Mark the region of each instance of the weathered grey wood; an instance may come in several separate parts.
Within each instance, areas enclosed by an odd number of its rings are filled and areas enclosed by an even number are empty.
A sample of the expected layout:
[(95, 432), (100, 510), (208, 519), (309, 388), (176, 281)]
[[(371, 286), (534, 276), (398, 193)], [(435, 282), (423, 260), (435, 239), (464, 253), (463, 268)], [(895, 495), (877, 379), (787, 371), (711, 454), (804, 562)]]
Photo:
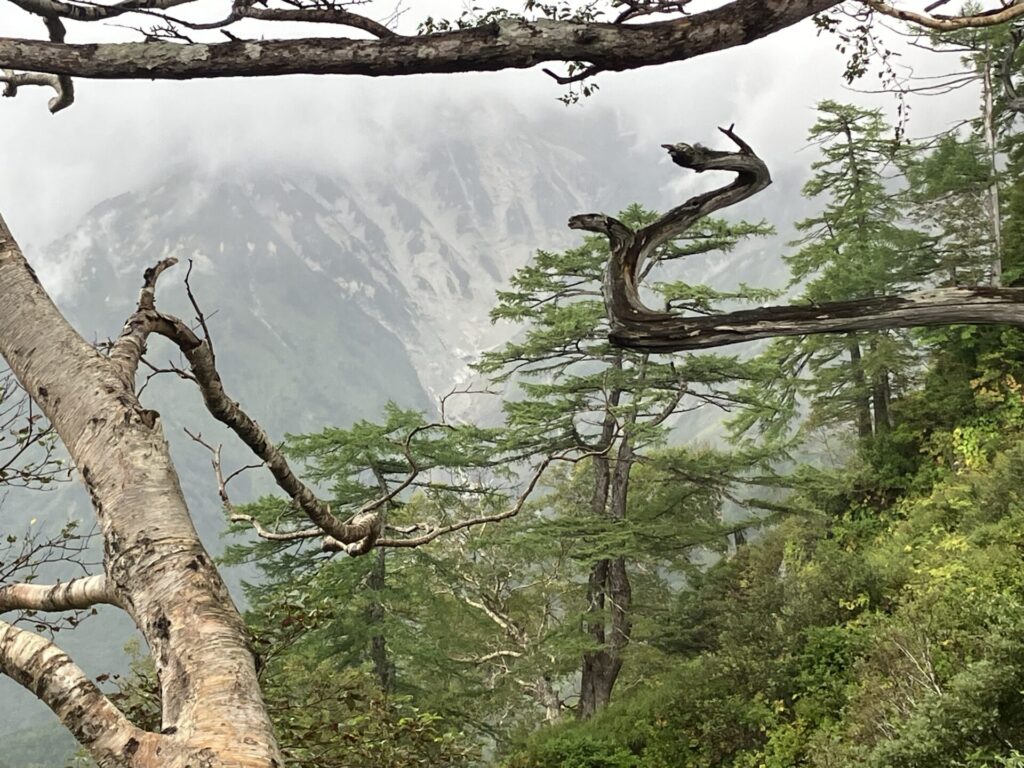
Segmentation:
[(979, 288), (946, 288), (886, 297), (812, 305), (774, 306), (699, 317), (651, 316), (638, 321), (617, 322), (611, 338), (614, 343), (627, 348), (663, 352), (705, 349), (774, 337), (911, 327), (942, 326), (962, 324), (1024, 326), (1024, 289)]
[(636, 230), (605, 214), (582, 214), (569, 219), (569, 227), (603, 234), (609, 239), (610, 255), (606, 273), (604, 295), (611, 328), (610, 341), (625, 348), (662, 353), (713, 348), (766, 338), (893, 328), (978, 324), (1024, 327), (1024, 290), (988, 287), (935, 289), (897, 295), (811, 305), (784, 305), (698, 316), (655, 311), (644, 305), (640, 295), (640, 279), (655, 250), (712, 212), (735, 204), (766, 188), (771, 182), (767, 166), (731, 129), (723, 130), (739, 147), (738, 152), (724, 152), (686, 144), (664, 145), (677, 165), (700, 172), (717, 170), (737, 173), (732, 183), (691, 198), (646, 227)]
[(689, 58), (753, 42), (837, 4), (834, 0), (736, 0), (719, 8), (666, 21), (643, 24), (580, 23), (547, 20), (531, 21), (508, 19), (468, 29), (417, 36), (387, 36), (380, 39), (311, 38), (294, 40), (237, 41), (209, 44), (160, 41), (131, 43), (70, 44), (0, 37), (0, 68), (92, 78), (137, 79), (179, 79), (296, 74), (356, 74), (374, 76), (483, 71), (531, 67), (546, 61), (586, 61), (601, 70), (627, 70)]

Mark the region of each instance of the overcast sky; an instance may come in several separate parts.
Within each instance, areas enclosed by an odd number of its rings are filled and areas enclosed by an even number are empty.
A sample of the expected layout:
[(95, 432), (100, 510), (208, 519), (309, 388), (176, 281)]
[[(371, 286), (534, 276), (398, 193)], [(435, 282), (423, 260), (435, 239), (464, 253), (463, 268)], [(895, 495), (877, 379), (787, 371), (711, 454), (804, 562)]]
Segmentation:
[[(527, 114), (548, 110), (614, 108), (643, 142), (718, 141), (714, 127), (731, 123), (776, 168), (810, 164), (814, 154), (802, 147), (818, 101), (827, 97), (868, 102), (893, 109), (894, 97), (866, 97), (844, 90), (840, 75), (844, 64), (831, 37), (818, 37), (810, 20), (749, 46), (636, 72), (601, 75), (598, 95), (570, 109), (556, 103), (561, 89), (540, 71), (373, 79), (360, 77), (298, 77), (173, 83), (76, 81), (77, 102), (69, 109), (52, 117), (44, 107), (51, 94), (43, 89), (23, 89), (17, 98), (0, 101), (0, 210), (28, 252), (73, 229), (77, 217), (100, 200), (139, 187), (184, 160), (255, 165), (321, 165), (325, 156), (343, 164), (364, 160), (380, 150), (379, 135), (392, 124), (414, 122), (431, 132), (431, 114), (443, 106), (508, 105)], [(927, 133), (940, 129), (972, 107), (970, 96), (916, 103), (911, 133)], [(39, 23), (5, 4), (0, 10), (0, 27), (6, 35), (35, 36)], [(131, 36), (123, 30), (80, 25), (71, 29), (70, 41)], [(406, 18), (441, 15), (458, 3), (422, 1), (408, 11)], [(907, 52), (904, 60), (927, 68), (929, 54)], [(782, 192), (798, 196), (798, 188)]]

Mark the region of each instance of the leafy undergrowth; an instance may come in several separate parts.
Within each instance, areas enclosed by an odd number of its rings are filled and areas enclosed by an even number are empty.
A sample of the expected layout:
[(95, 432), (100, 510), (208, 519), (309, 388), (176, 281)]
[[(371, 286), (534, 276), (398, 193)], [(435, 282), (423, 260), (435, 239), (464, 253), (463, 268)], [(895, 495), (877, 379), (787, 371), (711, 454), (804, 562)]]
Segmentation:
[(893, 432), (863, 441), (850, 462), (839, 471), (799, 470), (799, 507), (813, 513), (787, 519), (760, 540), (707, 570), (678, 601), (659, 648), (662, 668), (588, 723), (571, 722), (533, 734), (506, 762), (507, 768), (769, 768), (863, 766), (870, 768), (1024, 767), (1024, 604), (1024, 506), (1021, 487), (1024, 470), (1024, 399), (1004, 350), (1013, 348), (1013, 338), (989, 339), (1001, 353), (972, 378), (950, 375), (951, 352), (962, 352), (964, 341), (951, 332), (933, 357), (933, 369), (922, 389), (896, 402)]

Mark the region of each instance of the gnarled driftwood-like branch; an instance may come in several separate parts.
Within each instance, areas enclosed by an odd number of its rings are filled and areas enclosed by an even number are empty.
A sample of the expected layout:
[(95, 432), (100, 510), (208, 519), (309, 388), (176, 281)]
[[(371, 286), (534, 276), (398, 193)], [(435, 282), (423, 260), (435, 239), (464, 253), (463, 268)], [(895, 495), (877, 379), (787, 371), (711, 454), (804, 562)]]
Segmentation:
[(609, 239), (610, 253), (605, 282), (605, 300), (611, 328), (610, 341), (622, 347), (653, 352), (671, 352), (712, 348), (773, 337), (910, 327), (966, 324), (1024, 326), (1024, 289), (982, 287), (933, 289), (898, 295), (813, 304), (784, 305), (697, 316), (655, 311), (645, 306), (640, 295), (640, 277), (655, 248), (685, 231), (702, 217), (743, 200), (765, 188), (770, 182), (769, 171), (761, 159), (730, 129), (722, 129), (738, 145), (738, 151), (724, 152), (686, 144), (664, 145), (676, 164), (699, 173), (712, 170), (729, 171), (737, 174), (732, 184), (695, 196), (647, 226), (635, 231), (613, 217), (601, 214), (587, 214), (571, 217), (568, 227), (600, 233)]

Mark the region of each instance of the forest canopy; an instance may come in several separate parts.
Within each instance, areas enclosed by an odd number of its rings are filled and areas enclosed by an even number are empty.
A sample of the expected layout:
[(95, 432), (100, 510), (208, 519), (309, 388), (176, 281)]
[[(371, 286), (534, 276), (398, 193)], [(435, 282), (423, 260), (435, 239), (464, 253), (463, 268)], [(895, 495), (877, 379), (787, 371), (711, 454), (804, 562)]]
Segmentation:
[[(789, 222), (742, 221), (743, 204), (771, 184), (771, 169), (736, 126), (721, 127), (723, 149), (682, 142), (662, 145), (679, 170), (707, 175), (711, 187), (660, 213), (633, 203), (620, 212), (576, 212), (567, 225), (583, 233), (568, 249), (540, 249), (497, 295), (491, 319), (519, 327), (473, 365), (481, 387), (452, 392), (430, 411), (393, 402), (379, 418), (274, 437), (233, 394), (223, 344), (195, 290), (201, 269), (183, 278), (192, 318), (167, 313), (162, 292), (178, 259), (167, 253), (142, 273), (142, 287), (117, 338), (92, 344), (52, 304), (6, 224), (0, 219), (0, 351), (12, 372), (2, 391), (1, 483), (42, 488), (72, 472), (88, 488), (100, 548), (70, 523), (50, 537), (6, 538), (0, 580), (0, 670), (44, 701), (82, 747), (81, 761), (107, 766), (238, 767), (363, 765), (662, 766), (1017, 766), (1022, 765), (1019, 446), (1022, 427), (1022, 187), (1019, 3), (909, 10), (879, 2), (613, 2), (486, 9), (418, 21), (369, 15), (363, 3), (232, 3), (225, 16), (209, 16), (202, 0), (128, 0), (118, 4), (7, 0), (40, 22), (40, 39), (0, 38), (0, 75), (7, 97), (30, 85), (53, 89), (52, 112), (72, 106), (76, 79), (181, 79), (298, 74), (411, 75), (560, 65), (547, 73), (570, 101), (593, 93), (595, 77), (746, 45), (813, 16), (847, 59), (850, 82), (875, 73), (899, 106), (894, 123), (880, 110), (832, 99), (820, 102), (807, 140), (816, 153), (804, 192), (808, 208), (783, 256), (790, 284), (774, 291), (729, 277), (713, 287), (685, 281), (687, 263), (748, 252)], [(232, 541), (219, 563), (200, 542), (147, 383), (166, 374), (197, 390), (209, 415), (252, 454), (252, 465), (226, 466), (220, 444), (190, 432), (209, 458)], [(939, 136), (915, 139), (902, 109), (911, 89), (894, 79), (882, 21), (914, 23), (913, 44), (958, 54), (947, 84), (976, 88), (977, 108)], [(125, 612), (146, 640), (128, 673), (113, 679), (88, 676), (55, 641), (102, 605)], [(500, 391), (500, 419), (455, 418), (451, 397), (493, 396)], [(254, 564), (244, 616), (231, 600), (219, 566)], [(249, 30), (297, 21), (342, 33), (271, 39)], [(71, 43), (67, 34), (116, 19), (126, 40)], [(238, 478), (265, 471), (275, 491), (241, 499)], [(70, 560), (76, 577), (37, 584), (41, 567)], [(178, 360), (156, 366), (148, 355), (157, 338), (173, 347)]]

